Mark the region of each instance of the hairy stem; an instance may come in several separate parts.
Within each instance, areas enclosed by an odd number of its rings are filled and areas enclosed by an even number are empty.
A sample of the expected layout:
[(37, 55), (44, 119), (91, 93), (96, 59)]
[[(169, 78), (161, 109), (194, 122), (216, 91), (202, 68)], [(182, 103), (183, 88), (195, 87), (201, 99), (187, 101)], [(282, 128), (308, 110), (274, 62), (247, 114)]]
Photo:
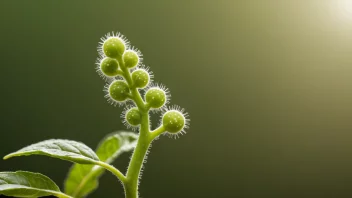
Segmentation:
[(122, 59), (118, 59), (119, 64), (123, 73), (123, 76), (128, 84), (130, 88), (131, 92), (131, 98), (136, 104), (141, 114), (142, 118), (140, 129), (139, 136), (136, 147), (133, 153), (126, 175), (125, 180), (123, 180), (123, 184), (126, 198), (138, 198), (138, 187), (141, 169), (147, 153), (149, 147), (152, 141), (150, 130), (149, 115), (148, 111), (149, 109), (142, 98), (137, 88), (133, 84), (133, 83), (129, 69), (125, 67), (125, 65)]
[(164, 132), (166, 131), (166, 130), (162, 124), (160, 127), (151, 132), (150, 133), (149, 137), (150, 139), (151, 142), (153, 140)]
[(126, 182), (124, 183), (125, 191), (126, 198), (138, 198), (138, 186), (140, 174), (144, 160), (151, 142), (149, 139), (149, 115), (146, 113), (142, 115), (142, 124), (139, 137), (137, 144), (137, 145), (132, 156), (126, 176)]

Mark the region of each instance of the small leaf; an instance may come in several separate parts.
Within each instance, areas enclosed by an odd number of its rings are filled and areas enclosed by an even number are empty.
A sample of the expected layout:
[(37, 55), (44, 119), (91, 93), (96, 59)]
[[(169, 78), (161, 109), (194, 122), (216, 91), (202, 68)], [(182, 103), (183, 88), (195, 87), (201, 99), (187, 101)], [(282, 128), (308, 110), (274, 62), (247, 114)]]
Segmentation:
[[(70, 195), (76, 198), (81, 198), (86, 196), (90, 193), (97, 189), (98, 185), (98, 180), (105, 171), (106, 170), (99, 166), (89, 165), (74, 164), (71, 169), (65, 182), (65, 193)], [(112, 163), (121, 153), (131, 151), (135, 146), (138, 135), (130, 132), (115, 132), (105, 137), (99, 144), (97, 148), (96, 152), (101, 161), (108, 163)]]
[(37, 143), (23, 148), (16, 152), (9, 154), (3, 158), (6, 159), (13, 157), (19, 156), (40, 155), (44, 155), (69, 161), (84, 164), (92, 164), (99, 160), (96, 154), (87, 146), (82, 143), (77, 142), (68, 140), (52, 139), (53, 140), (48, 140)]
[(102, 162), (109, 163), (109, 164), (113, 162), (121, 153), (131, 151), (136, 145), (138, 137), (138, 135), (132, 132), (116, 132), (106, 136), (99, 144), (96, 150), (96, 153)]
[(53, 195), (60, 198), (68, 198), (71, 197), (62, 193), (57, 185), (48, 177), (38, 173), (27, 172), (23, 171), (18, 171), (16, 172), (0, 172), (0, 195), (19, 197), (29, 197), (33, 198)]

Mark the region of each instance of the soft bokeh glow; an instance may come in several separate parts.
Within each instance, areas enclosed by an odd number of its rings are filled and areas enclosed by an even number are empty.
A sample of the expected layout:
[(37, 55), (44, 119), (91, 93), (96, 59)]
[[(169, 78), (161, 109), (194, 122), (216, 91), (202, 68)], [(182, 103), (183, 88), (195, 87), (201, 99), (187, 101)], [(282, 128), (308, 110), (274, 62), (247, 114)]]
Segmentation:
[[(351, 0), (219, 0), (215, 1), (197, 0), (155, 0), (144, 3), (140, 1), (89, 1), (85, 0), (65, 1), (30, 1), (0, 0), (1, 45), (0, 49), (1, 69), (0, 87), (2, 91), (0, 99), (0, 157), (29, 144), (49, 138), (60, 138), (77, 140), (94, 148), (105, 134), (118, 130), (127, 130), (119, 118), (121, 109), (111, 107), (103, 96), (101, 88), (104, 84), (95, 73), (94, 62), (97, 54), (95, 49), (101, 35), (109, 31), (121, 31), (146, 55), (145, 63), (152, 67), (157, 79), (166, 84), (173, 94), (173, 104), (184, 106), (191, 115), (192, 125), (186, 136), (175, 140), (163, 137), (153, 143), (140, 187), (141, 197), (164, 198), (292, 198), (352, 198), (352, 27)], [(0, 171), (26, 170), (46, 174), (61, 187), (71, 163), (45, 157), (24, 157), (0, 162)], [(107, 172), (100, 180), (99, 189), (90, 197), (123, 197), (123, 188), (113, 176)], [(125, 173), (131, 153), (120, 156), (113, 165)], [(159, 120), (158, 115), (153, 113), (152, 123), (157, 126)]]
[(351, 19), (352, 21), (352, 0), (339, 0), (338, 2), (340, 11), (342, 16), (345, 18)]

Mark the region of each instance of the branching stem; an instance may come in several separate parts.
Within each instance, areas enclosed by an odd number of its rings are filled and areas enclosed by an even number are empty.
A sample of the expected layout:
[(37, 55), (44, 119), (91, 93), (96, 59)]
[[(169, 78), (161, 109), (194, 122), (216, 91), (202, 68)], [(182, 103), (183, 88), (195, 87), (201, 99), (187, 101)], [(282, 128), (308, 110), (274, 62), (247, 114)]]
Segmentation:
[(134, 151), (124, 180), (121, 180), (123, 184), (125, 190), (125, 194), (126, 198), (138, 198), (138, 187), (141, 170), (147, 153), (149, 148), (152, 141), (156, 136), (157, 132), (152, 134), (150, 131), (149, 112), (149, 105), (145, 103), (138, 90), (133, 84), (133, 83), (129, 69), (125, 67), (125, 65), (122, 59), (118, 59), (118, 61), (124, 77), (130, 88), (131, 94), (130, 98), (135, 102), (141, 114), (141, 122), (139, 136), (136, 147)]
[(153, 140), (164, 132), (166, 131), (164, 126), (162, 124), (160, 127), (149, 133), (151, 134), (149, 135), (152, 142), (152, 140)]

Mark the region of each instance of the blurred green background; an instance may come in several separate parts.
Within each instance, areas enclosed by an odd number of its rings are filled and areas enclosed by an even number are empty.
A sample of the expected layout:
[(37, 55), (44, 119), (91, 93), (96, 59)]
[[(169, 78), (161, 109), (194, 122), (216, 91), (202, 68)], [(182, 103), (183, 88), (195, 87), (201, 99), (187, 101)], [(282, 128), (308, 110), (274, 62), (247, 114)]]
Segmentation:
[[(187, 135), (175, 140), (164, 137), (154, 143), (146, 165), (140, 187), (141, 196), (147, 198), (177, 198), (182, 197), (225, 198), (229, 197), (248, 198), (348, 198), (352, 196), (352, 0), (171, 0), (130, 1), (108, 0), (104, 1), (82, 0), (0, 0), (1, 111), (0, 128), (0, 157), (28, 144), (51, 138), (63, 138), (82, 141), (94, 149), (101, 138), (112, 131), (125, 129), (119, 118), (122, 109), (107, 104), (102, 91), (104, 84), (95, 71), (96, 48), (101, 36), (111, 31), (121, 31), (144, 55), (144, 61), (154, 72), (156, 81), (164, 83), (171, 91), (173, 104), (177, 104), (187, 109), (191, 118), (191, 127)], [(0, 161), (0, 171), (27, 170), (46, 174), (61, 186), (71, 163), (63, 161), (37, 156)], [(90, 197), (123, 197), (122, 187), (110, 173), (101, 178), (101, 187)], [(114, 165), (125, 171), (130, 154), (125, 154)]]

